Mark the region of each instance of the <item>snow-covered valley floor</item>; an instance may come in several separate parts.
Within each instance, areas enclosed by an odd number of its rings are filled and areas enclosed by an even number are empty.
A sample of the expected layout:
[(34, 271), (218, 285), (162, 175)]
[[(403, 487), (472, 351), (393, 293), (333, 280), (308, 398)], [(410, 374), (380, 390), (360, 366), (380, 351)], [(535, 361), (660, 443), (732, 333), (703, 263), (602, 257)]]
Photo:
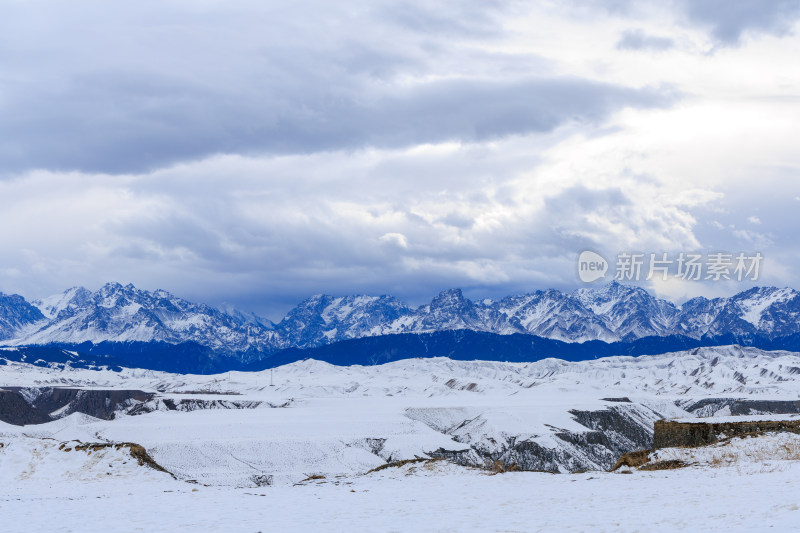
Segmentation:
[[(721, 347), (635, 358), (618, 357), (575, 363), (553, 360), (523, 364), (437, 359), (409, 360), (372, 367), (336, 367), (310, 360), (265, 372), (194, 376), (128, 369), (118, 372), (46, 367), (11, 362), (0, 366), (0, 392), (7, 400), (53, 407), (60, 393), (72, 402), (48, 411), (51, 422), (25, 425), (0, 422), (0, 531), (479, 531), (785, 531), (800, 527), (799, 438), (787, 434), (747, 439), (693, 453), (675, 449), (658, 450), (660, 460), (680, 459), (692, 466), (675, 470), (606, 472), (622, 452), (649, 447), (655, 419), (742, 415), (762, 416), (771, 409), (800, 409), (800, 354)], [(169, 474), (140, 463), (122, 443), (140, 444)], [(112, 400), (105, 391), (140, 391), (136, 399)], [(492, 475), (495, 464), (557, 473), (514, 471)], [(102, 413), (116, 408), (114, 419), (105, 420), (86, 415), (86, 408)], [(386, 468), (389, 461), (416, 461)], [(0, 416), (8, 416), (11, 403), (5, 403)]]
[(800, 528), (799, 462), (746, 471), (733, 467), (687, 469), (655, 472), (562, 474), (515, 472), (493, 475), (437, 461), (432, 467), (418, 466), (411, 473), (408, 466), (359, 476), (258, 489), (194, 486), (162, 475), (162, 479), (124, 478), (78, 483), (4, 484), (0, 492), (0, 514), (3, 531), (217, 531), (221, 532), (292, 531), (733, 531), (788, 531)]

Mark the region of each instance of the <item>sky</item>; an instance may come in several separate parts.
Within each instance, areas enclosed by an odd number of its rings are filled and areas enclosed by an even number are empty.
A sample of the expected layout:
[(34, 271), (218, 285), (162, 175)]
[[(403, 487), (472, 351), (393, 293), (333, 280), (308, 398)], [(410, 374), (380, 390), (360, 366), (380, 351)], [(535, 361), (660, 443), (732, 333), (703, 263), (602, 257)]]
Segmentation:
[(0, 291), (37, 299), (79, 284), (93, 290), (112, 280), (216, 305), (225, 303), (278, 320), (295, 303), (313, 294), (392, 294), (415, 306), (442, 290), (458, 286), (474, 299), (552, 288), (568, 290), (583, 286), (577, 274), (577, 254), (591, 249), (613, 263), (618, 253), (762, 253), (759, 280), (638, 280), (659, 296), (679, 302), (692, 296), (727, 296), (753, 285), (800, 286), (800, 241), (796, 238), (800, 207), (800, 0), (526, 1), (275, 1), (143, 0), (135, 2), (3, 0), (0, 13)]

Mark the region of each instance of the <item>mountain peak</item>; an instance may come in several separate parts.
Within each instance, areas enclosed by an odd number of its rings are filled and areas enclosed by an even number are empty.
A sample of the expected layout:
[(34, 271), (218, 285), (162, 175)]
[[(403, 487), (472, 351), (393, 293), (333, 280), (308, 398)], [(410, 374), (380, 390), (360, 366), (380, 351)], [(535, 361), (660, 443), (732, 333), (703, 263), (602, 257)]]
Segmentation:
[(159, 341), (171, 343), (194, 342), (211, 348), (236, 352), (273, 351), (288, 347), (306, 348), (343, 340), (397, 333), (417, 333), (459, 329), (507, 334), (524, 333), (570, 342), (591, 340), (626, 341), (651, 336), (682, 335), (698, 339), (723, 335), (776, 337), (800, 334), (800, 293), (790, 288), (756, 287), (726, 298), (688, 300), (681, 308), (656, 297), (641, 287), (612, 281), (602, 287), (578, 289), (570, 293), (552, 289), (474, 303), (458, 288), (443, 290), (428, 303), (413, 310), (392, 296), (332, 296), (319, 293), (298, 304), (277, 325), (252, 313), (216, 309), (176, 297), (164, 290), (148, 291), (111, 281), (95, 292), (76, 286), (60, 294), (29, 304), (19, 295), (0, 295), (0, 338), (13, 339), (15, 344), (74, 343), (112, 341)]
[(433, 300), (437, 302), (458, 301), (465, 300), (462, 290), (459, 288), (452, 288), (441, 291)]

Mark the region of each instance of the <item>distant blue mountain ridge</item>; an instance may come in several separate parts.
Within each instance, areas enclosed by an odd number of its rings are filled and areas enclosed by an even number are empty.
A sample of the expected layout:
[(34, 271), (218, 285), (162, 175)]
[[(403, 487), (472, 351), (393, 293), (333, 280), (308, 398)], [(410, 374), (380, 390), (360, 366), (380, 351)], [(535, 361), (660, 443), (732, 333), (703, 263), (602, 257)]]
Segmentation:
[(769, 349), (800, 350), (800, 293), (790, 288), (756, 287), (726, 298), (693, 298), (679, 307), (638, 287), (615, 283), (563, 293), (554, 289), (473, 303), (458, 288), (441, 292), (428, 304), (413, 309), (392, 296), (314, 296), (300, 303), (278, 323), (233, 309), (223, 310), (178, 298), (163, 290), (147, 291), (112, 282), (93, 292), (79, 286), (45, 299), (29, 302), (20, 296), (0, 294), (0, 344), (17, 349), (0, 351), (0, 359), (52, 364), (125, 366), (182, 372), (219, 372), (234, 369), (261, 369), (310, 357), (338, 364), (371, 364), (410, 357), (447, 356), (456, 359), (480, 359), (529, 362), (546, 357), (580, 360), (609, 355), (639, 355), (734, 343)]

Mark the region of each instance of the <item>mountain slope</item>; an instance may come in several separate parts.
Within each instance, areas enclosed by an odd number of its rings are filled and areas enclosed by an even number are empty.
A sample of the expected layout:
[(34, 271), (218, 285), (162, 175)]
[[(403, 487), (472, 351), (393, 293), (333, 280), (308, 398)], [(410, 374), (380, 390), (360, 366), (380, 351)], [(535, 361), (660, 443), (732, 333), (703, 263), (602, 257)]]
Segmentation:
[(325, 295), (316, 295), (306, 300), (290, 311), (284, 319), (276, 325), (276, 329), (288, 345), (300, 347), (314, 346), (342, 340), (384, 334), (395, 321), (410, 314), (412, 310), (392, 296), (358, 296), (336, 297)]
[(676, 331), (698, 338), (705, 336), (733, 335), (738, 336), (751, 336), (758, 335), (770, 338), (792, 335), (800, 332), (800, 293), (792, 288), (756, 287), (727, 298), (717, 298), (710, 300), (703, 298), (695, 298), (683, 304), (675, 329)]
[(118, 283), (109, 283), (93, 293), (81, 288), (70, 289), (59, 298), (50, 298), (39, 303), (52, 320), (43, 327), (17, 342), (27, 344), (101, 342), (106, 341), (127, 342), (136, 341), (147, 342), (158, 341), (170, 343), (193, 342), (219, 350), (242, 351), (253, 348), (273, 348), (279, 345), (274, 332), (259, 324), (245, 321), (205, 305), (192, 303), (160, 290), (150, 292), (137, 289), (132, 285), (123, 286)]
[(507, 297), (489, 306), (487, 315), (491, 317), (492, 330), (502, 333), (527, 333), (568, 342), (580, 342), (588, 340), (598, 340), (611, 341), (618, 340), (616, 333), (609, 328), (605, 320), (586, 307), (583, 302), (553, 289), (545, 291), (537, 291), (527, 295)]
[(604, 321), (608, 328), (615, 333), (618, 339), (629, 340), (654, 335), (667, 335), (673, 333), (675, 321), (680, 311), (672, 303), (654, 297), (642, 288), (622, 285), (616, 282), (612, 282), (607, 286), (595, 289), (584, 288), (574, 291), (573, 296)]
[(74, 311), (91, 304), (93, 293), (84, 287), (74, 287), (61, 293), (40, 300), (36, 300), (32, 302), (48, 319), (56, 319), (60, 313), (67, 311)]
[(6, 295), (0, 292), (0, 340), (10, 339), (23, 333), (45, 320), (45, 317), (38, 308), (28, 303), (22, 296), (16, 295)]

